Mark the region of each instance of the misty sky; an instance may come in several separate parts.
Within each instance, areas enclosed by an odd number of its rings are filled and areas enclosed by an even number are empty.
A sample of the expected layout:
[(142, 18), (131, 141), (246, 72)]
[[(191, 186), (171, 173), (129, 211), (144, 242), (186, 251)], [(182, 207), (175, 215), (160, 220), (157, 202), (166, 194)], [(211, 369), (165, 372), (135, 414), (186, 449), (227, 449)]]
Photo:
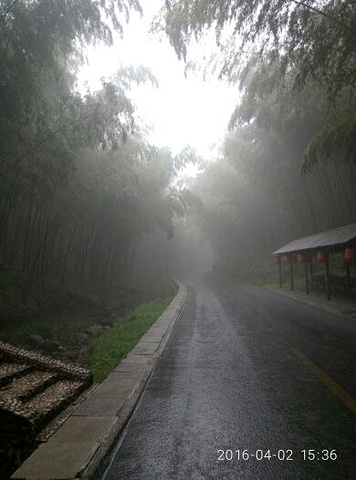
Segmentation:
[[(141, 0), (144, 13), (142, 20), (138, 15), (131, 14), (130, 22), (126, 27), (123, 41), (117, 38), (112, 48), (99, 47), (88, 51), (89, 64), (82, 68), (78, 79), (81, 85), (87, 83), (92, 90), (100, 87), (100, 78), (109, 76), (116, 71), (120, 64), (142, 65), (150, 68), (159, 81), (159, 90), (149, 86), (134, 87), (130, 96), (135, 102), (139, 116), (155, 129), (150, 134), (150, 141), (157, 146), (168, 146), (175, 154), (188, 144), (196, 148), (199, 153), (207, 158), (214, 156), (220, 139), (226, 130), (228, 121), (238, 99), (238, 89), (213, 79), (204, 82), (201, 74), (189, 73), (186, 79), (184, 75), (184, 63), (179, 61), (167, 38), (160, 38), (148, 33), (151, 20), (162, 4), (162, 0)], [(193, 47), (193, 56), (198, 59), (208, 55), (213, 45), (211, 40), (208, 48), (201, 45)]]

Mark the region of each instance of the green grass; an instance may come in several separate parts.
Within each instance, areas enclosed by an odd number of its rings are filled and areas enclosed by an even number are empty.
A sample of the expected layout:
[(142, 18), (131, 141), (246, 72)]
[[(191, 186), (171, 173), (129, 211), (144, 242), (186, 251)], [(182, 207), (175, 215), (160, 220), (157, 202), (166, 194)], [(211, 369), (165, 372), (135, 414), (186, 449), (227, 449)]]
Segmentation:
[(93, 373), (94, 382), (100, 382), (115, 368), (122, 358), (126, 356), (135, 346), (151, 326), (167, 307), (171, 300), (172, 296), (168, 298), (150, 301), (138, 307), (124, 317), (120, 318), (115, 322), (114, 327), (93, 339), (90, 346), (91, 352), (89, 367)]
[[(28, 282), (25, 275), (13, 269), (0, 267), (0, 340), (26, 347), (29, 335), (37, 334), (48, 340), (56, 340), (57, 334), (66, 330), (69, 338), (71, 333), (85, 332), (87, 328), (98, 323), (108, 312), (117, 311), (118, 315), (150, 300), (160, 298), (164, 295), (174, 295), (176, 286), (171, 282), (155, 285), (150, 285), (150, 288), (131, 288), (115, 285), (110, 288), (99, 287), (75, 288), (45, 285)], [(66, 342), (61, 334), (61, 341)]]
[[(74, 287), (70, 289), (68, 285), (64, 288), (56, 286), (28, 283), (24, 275), (8, 268), (0, 268), (0, 340), (25, 348), (33, 348), (34, 339), (28, 338), (32, 335), (39, 335), (49, 342), (54, 341), (60, 345), (61, 350), (52, 354), (57, 358), (71, 362), (75, 361), (75, 347), (82, 348), (78, 359), (82, 366), (93, 368), (95, 381), (101, 381), (138, 342), (143, 335), (164, 310), (176, 293), (178, 287), (171, 281), (139, 288), (118, 286), (113, 286), (109, 289), (102, 287), (80, 291)], [(99, 334), (88, 333), (88, 327), (101, 324), (101, 320), (107, 317), (111, 318), (115, 313), (118, 318), (113, 327)], [(87, 334), (85, 338), (76, 336), (77, 332)]]

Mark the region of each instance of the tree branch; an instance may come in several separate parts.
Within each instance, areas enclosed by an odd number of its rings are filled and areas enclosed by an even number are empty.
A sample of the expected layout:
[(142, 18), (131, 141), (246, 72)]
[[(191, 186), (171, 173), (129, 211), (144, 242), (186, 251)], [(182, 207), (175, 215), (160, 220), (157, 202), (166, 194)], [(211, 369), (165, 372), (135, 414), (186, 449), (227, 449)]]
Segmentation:
[(356, 33), (351, 27), (344, 23), (339, 21), (338, 19), (331, 15), (308, 4), (302, 1), (296, 0), (289, 0), (293, 3), (308, 9), (314, 12), (323, 16), (329, 20), (337, 24), (343, 28), (349, 31), (354, 35), (352, 36), (356, 36)]
[[(61, 125), (61, 126), (55, 130), (50, 132), (40, 141), (25, 153), (18, 158), (14, 163), (12, 163), (0, 173), (0, 179), (8, 173), (8, 171), (12, 169), (22, 162), (25, 159), (33, 153), (51, 138), (61, 131), (63, 129), (68, 126), (68, 124)], [(71, 122), (70, 121), (69, 126), (71, 126), (78, 122), (80, 120), (76, 120)]]

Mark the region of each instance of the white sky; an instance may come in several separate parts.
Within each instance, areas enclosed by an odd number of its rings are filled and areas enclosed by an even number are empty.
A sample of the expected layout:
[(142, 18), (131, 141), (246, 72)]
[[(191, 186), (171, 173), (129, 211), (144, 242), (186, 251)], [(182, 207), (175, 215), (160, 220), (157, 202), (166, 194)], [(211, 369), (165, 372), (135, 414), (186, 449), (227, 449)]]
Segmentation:
[[(79, 85), (87, 84), (92, 91), (100, 87), (100, 79), (104, 77), (108, 78), (119, 68), (120, 64), (136, 66), (140, 64), (151, 69), (159, 83), (159, 89), (146, 85), (133, 88), (129, 95), (136, 105), (137, 113), (147, 124), (155, 127), (148, 138), (156, 147), (168, 146), (175, 155), (186, 145), (194, 147), (200, 155), (209, 158), (216, 156), (219, 140), (223, 138), (229, 118), (238, 100), (238, 90), (214, 79), (204, 82), (200, 74), (189, 73), (186, 79), (184, 75), (184, 62), (178, 60), (174, 51), (167, 38), (160, 38), (148, 32), (153, 15), (158, 11), (164, 0), (140, 0), (144, 12), (143, 19), (132, 13), (129, 24), (125, 26), (123, 40), (117, 39), (114, 46), (110, 48), (102, 47), (88, 50), (88, 65), (84, 66), (79, 75)], [(205, 56), (204, 49), (198, 46), (194, 50), (198, 56)]]

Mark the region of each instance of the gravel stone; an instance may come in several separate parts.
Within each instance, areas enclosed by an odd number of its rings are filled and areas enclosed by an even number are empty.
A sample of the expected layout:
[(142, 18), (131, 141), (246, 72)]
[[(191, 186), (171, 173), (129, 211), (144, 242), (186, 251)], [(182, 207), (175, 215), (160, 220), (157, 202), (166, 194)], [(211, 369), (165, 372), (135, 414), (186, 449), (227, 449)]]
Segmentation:
[[(0, 464), (10, 475), (13, 470), (21, 464), (25, 457), (36, 447), (38, 440), (37, 434), (64, 409), (79, 397), (92, 383), (92, 373), (86, 369), (44, 356), (37, 352), (25, 350), (0, 341), (0, 438), (4, 439), (0, 448)], [(40, 347), (46, 346), (51, 351), (59, 350), (60, 344), (56, 342), (48, 342)]]

